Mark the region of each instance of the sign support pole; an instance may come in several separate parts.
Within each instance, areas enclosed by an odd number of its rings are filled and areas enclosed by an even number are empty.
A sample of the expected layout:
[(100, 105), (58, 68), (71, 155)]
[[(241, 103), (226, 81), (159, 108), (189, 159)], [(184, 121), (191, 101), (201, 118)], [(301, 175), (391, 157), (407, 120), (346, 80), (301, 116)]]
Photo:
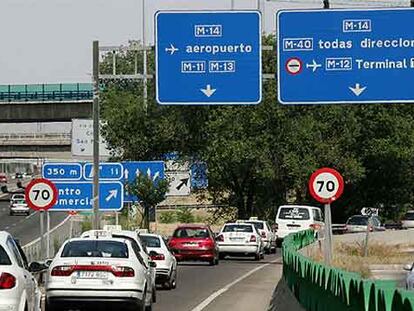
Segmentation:
[(50, 254), (50, 221), (50, 212), (48, 211), (46, 211), (46, 219), (47, 223), (46, 232), (47, 230), (46, 237), (46, 247), (47, 247), (46, 251), (46, 255), (48, 259), (51, 257)]
[(367, 227), (365, 239), (364, 248), (364, 257), (367, 257), (368, 255), (368, 250), (369, 236), (371, 221), (371, 216), (369, 216), (367, 222)]
[(325, 243), (324, 254), (325, 264), (330, 265), (332, 261), (333, 248), (332, 245), (332, 225), (331, 212), (331, 208), (330, 204), (325, 204), (324, 206), (325, 220)]
[(145, 7), (145, 0), (142, 0), (142, 35), (143, 55), (143, 76), (144, 74), (143, 83), (143, 98), (144, 108), (146, 112), (147, 110), (147, 105), (148, 93), (147, 86), (148, 88), (147, 69), (147, 57), (146, 36), (146, 23), (145, 14), (146, 16)]
[(99, 41), (93, 41), (93, 84), (94, 88), (93, 101), (93, 215), (94, 213), (93, 227), (96, 231), (100, 229), (99, 204)]
[(44, 227), (44, 211), (40, 211), (40, 246), (40, 252), (41, 256), (44, 256), (45, 254), (45, 245), (44, 234), (45, 236)]

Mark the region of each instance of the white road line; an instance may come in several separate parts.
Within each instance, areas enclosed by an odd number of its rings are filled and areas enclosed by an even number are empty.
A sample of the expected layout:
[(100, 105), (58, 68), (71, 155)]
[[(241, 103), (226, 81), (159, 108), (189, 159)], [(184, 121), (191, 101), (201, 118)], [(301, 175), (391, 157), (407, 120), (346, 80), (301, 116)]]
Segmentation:
[(8, 226), (4, 228), (6, 229), (4, 230), (7, 230), (11, 227)]
[(35, 215), (36, 215), (37, 211), (25, 217), (25, 219), (29, 219)]
[(222, 294), (229, 290), (231, 287), (248, 277), (258, 271), (274, 263), (279, 262), (280, 258), (263, 265), (255, 268), (228, 284), (222, 288), (215, 292), (203, 301), (197, 306), (190, 311), (201, 311), (203, 310), (212, 302), (218, 297)]

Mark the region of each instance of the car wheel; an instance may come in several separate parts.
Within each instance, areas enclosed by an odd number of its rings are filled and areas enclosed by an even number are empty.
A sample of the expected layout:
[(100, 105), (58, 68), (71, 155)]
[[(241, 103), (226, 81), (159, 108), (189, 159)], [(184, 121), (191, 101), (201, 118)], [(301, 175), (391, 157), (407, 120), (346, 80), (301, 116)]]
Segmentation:
[(57, 306), (49, 302), (48, 303), (46, 299), (45, 307), (45, 311), (56, 311), (58, 310)]
[(216, 262), (216, 259), (212, 259), (214, 260), (210, 260), (209, 263), (210, 266), (214, 266)]
[(215, 260), (215, 265), (219, 265), (219, 259), (218, 256)]
[(13, 216), (14, 215), (12, 211), (10, 211), (9, 214), (11, 216)]
[(219, 253), (219, 258), (220, 260), (224, 260), (226, 256), (227, 255), (223, 253)]
[(271, 250), (272, 255), (273, 254), (276, 254), (277, 252), (277, 248), (275, 245)]
[(261, 254), (260, 253), (256, 253), (254, 256), (255, 261), (260, 261), (261, 259)]

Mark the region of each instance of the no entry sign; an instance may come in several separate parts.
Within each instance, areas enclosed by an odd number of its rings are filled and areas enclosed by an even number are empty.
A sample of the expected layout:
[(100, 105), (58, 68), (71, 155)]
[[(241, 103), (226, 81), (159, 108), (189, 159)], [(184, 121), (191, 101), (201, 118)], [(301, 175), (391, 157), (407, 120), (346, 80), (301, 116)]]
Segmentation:
[(37, 179), (31, 181), (27, 187), (26, 186), (25, 195), (26, 201), (30, 208), (39, 211), (45, 211), (49, 209), (55, 205), (57, 201), (58, 193), (57, 189), (54, 184), (50, 181), (46, 179), (41, 178)]
[(333, 169), (329, 168), (323, 168), (314, 172), (311, 176), (309, 183), (309, 190), (311, 194), (314, 199), (321, 203), (329, 204), (336, 200), (342, 195), (344, 188), (344, 183), (343, 178), (340, 173)]

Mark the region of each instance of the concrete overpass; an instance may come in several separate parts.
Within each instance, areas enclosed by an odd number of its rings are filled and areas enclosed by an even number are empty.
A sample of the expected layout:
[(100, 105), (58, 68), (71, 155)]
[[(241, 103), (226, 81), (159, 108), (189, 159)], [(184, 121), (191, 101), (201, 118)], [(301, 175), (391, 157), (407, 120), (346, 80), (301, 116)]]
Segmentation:
[(25, 85), (0, 85), (0, 107), (1, 111), (0, 118), (0, 123), (13, 122), (11, 123), (26, 122), (45, 122), (70, 121), (75, 118), (91, 118), (92, 114), (92, 109), (93, 89), (92, 84), (86, 83), (74, 83), (70, 84), (47, 84)]
[(45, 134), (27, 133), (22, 133), (20, 134), (0, 134), (0, 158), (30, 158), (34, 159), (51, 158), (66, 159), (71, 157), (71, 133), (49, 133)]

